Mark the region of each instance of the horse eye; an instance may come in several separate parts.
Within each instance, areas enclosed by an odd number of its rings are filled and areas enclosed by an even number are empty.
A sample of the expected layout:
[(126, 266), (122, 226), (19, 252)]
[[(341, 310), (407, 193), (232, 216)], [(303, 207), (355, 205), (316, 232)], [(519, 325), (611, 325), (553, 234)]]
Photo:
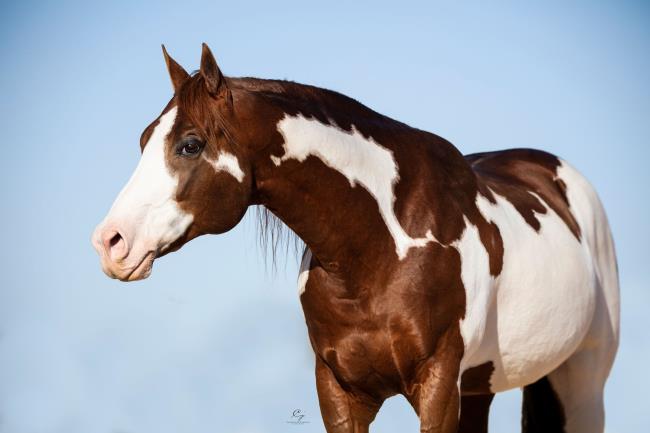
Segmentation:
[(202, 143), (198, 140), (194, 138), (190, 138), (185, 140), (181, 143), (180, 154), (186, 156), (191, 156), (195, 155), (201, 151), (202, 147)]

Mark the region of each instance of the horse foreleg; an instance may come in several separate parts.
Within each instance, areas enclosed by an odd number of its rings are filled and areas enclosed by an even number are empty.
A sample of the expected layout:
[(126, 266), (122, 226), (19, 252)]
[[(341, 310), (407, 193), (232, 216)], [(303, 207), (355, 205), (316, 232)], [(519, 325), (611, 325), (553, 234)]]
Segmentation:
[(321, 412), (327, 433), (368, 433), (370, 424), (374, 419), (382, 403), (364, 395), (354, 394), (343, 389), (330, 369), (318, 356), (316, 362), (316, 384)]
[(460, 399), (458, 381), (459, 362), (446, 356), (441, 360), (431, 359), (421, 367), (419, 376), (416, 383), (411, 386), (412, 390), (407, 397), (419, 416), (421, 425), (420, 429), (421, 433), (454, 433), (458, 432)]

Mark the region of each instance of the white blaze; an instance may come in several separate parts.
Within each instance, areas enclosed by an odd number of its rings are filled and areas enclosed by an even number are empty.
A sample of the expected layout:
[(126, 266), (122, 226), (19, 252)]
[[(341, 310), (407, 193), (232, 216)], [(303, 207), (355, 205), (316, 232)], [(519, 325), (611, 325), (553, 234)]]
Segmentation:
[(394, 185), (399, 179), (398, 168), (391, 151), (381, 146), (371, 138), (366, 138), (352, 126), (352, 132), (347, 132), (335, 126), (327, 125), (313, 119), (307, 119), (301, 115), (293, 117), (287, 115), (277, 125), (278, 130), (284, 137), (284, 149), (285, 153), (282, 157), (270, 156), (274, 163), (279, 166), (284, 160), (295, 159), (302, 162), (310, 155), (317, 157), (326, 165), (344, 175), (353, 188), (357, 182), (365, 188), (377, 202), (381, 216), (396, 244), (396, 253), (400, 259), (405, 258), (409, 249), (413, 247), (421, 247), (435, 240), (430, 231), (422, 238), (411, 238), (399, 223), (393, 208), (395, 202)]
[(166, 247), (181, 236), (192, 222), (193, 216), (182, 211), (175, 200), (175, 195), (178, 184), (178, 178), (170, 173), (165, 160), (165, 146), (166, 138), (174, 124), (178, 108), (174, 107), (161, 117), (144, 149), (140, 160), (131, 178), (116, 199), (103, 224), (119, 223), (120, 228), (125, 228), (127, 240), (135, 250), (153, 250)]

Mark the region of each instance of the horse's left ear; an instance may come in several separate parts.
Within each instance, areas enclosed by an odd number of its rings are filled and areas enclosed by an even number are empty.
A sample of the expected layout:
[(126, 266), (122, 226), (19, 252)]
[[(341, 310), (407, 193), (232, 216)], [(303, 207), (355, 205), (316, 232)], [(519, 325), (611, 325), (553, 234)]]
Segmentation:
[(203, 43), (202, 46), (202, 52), (200, 68), (200, 73), (204, 80), (208, 91), (211, 95), (215, 96), (227, 93), (227, 86), (223, 75), (220, 70), (212, 53), (207, 44)]

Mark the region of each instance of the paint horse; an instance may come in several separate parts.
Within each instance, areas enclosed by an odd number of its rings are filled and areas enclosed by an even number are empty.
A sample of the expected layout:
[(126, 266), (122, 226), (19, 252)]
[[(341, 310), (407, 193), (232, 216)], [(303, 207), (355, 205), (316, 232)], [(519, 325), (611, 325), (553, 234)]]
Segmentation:
[(566, 162), (540, 150), (516, 149), (463, 156), (452, 144), (437, 136), (390, 119), (339, 93), (293, 82), (224, 77), (208, 47), (204, 43), (199, 71), (191, 76), (163, 50), (175, 94), (159, 117), (144, 130), (140, 142), (142, 153), (137, 169), (92, 237), (106, 275), (128, 282), (148, 277), (154, 261), (200, 235), (223, 233), (236, 225), (250, 205), (265, 206), (307, 244), (299, 275), (300, 297), (316, 361), (316, 383), (323, 420), (328, 433), (366, 432), (385, 398), (403, 394), (420, 417), (422, 433), (487, 432), (488, 409), (494, 393), (523, 387), (522, 429), (526, 432), (596, 433), (604, 430), (603, 388), (614, 359), (619, 337), (619, 293), (615, 252), (603, 207), (588, 181)]

